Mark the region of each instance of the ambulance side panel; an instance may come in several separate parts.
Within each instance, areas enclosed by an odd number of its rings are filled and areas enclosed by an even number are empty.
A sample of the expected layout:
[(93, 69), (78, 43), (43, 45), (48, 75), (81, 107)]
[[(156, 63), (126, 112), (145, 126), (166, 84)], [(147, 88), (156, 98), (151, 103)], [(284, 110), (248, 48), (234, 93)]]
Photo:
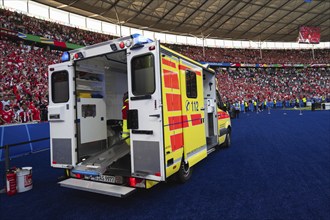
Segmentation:
[(183, 155), (183, 146), (184, 146), (182, 122), (182, 110), (180, 74), (179, 67), (179, 59), (163, 50), (161, 54), (161, 64), (162, 86), (163, 114), (164, 145), (165, 149), (165, 157), (166, 173), (166, 177), (168, 177), (175, 173), (179, 170)]
[(184, 159), (188, 163), (190, 167), (194, 165), (203, 159), (207, 156), (207, 150), (205, 130), (204, 117), (204, 101), (203, 80), (202, 67), (196, 65), (183, 59), (180, 59), (179, 62), (180, 82), (182, 113), (183, 140), (184, 146)]

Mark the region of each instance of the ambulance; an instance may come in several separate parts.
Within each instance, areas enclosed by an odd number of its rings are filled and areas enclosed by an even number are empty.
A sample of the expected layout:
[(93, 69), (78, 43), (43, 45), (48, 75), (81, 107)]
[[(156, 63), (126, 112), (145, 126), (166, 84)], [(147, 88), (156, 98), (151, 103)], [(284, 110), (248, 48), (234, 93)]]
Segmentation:
[[(160, 182), (168, 181), (172, 177), (184, 183), (192, 176), (192, 168), (220, 146), (229, 146), (231, 142), (231, 124), (229, 114), (223, 110), (223, 104), (217, 89), (216, 75), (214, 71), (156, 42), (137, 34), (129, 36), (62, 53), (62, 62), (49, 66), (49, 98), (48, 115), (50, 127), (51, 167), (65, 169), (66, 178), (59, 182), (60, 186), (118, 197), (125, 197), (139, 188), (148, 189)], [(127, 128), (123, 129), (122, 110), (124, 93), (128, 94)], [(122, 131), (129, 129), (129, 138), (122, 139)]]

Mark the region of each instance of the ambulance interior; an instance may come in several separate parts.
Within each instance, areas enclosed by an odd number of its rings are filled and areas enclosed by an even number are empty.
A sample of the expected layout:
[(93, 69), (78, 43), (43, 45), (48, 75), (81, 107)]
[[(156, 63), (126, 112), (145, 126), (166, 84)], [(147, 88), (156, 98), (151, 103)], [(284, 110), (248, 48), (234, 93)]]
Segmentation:
[[(79, 170), (93, 170), (99, 174), (103, 174), (111, 169), (126, 173), (130, 172), (130, 167), (129, 146), (126, 142), (121, 140), (123, 95), (128, 91), (127, 68), (127, 61), (126, 50), (120, 50), (120, 51), (77, 61), (75, 67), (77, 100), (77, 145), (78, 161), (80, 164), (74, 169)], [(112, 171), (111, 174), (116, 175)]]

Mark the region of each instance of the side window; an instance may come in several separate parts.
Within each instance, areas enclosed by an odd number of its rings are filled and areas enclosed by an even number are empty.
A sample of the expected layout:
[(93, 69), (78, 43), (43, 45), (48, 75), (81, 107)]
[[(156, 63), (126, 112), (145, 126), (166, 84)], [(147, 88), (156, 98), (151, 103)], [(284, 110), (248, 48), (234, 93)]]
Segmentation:
[(152, 54), (144, 54), (146, 55), (138, 56), (133, 58), (131, 63), (132, 67), (131, 75), (132, 81), (132, 93), (135, 95), (146, 95), (153, 94), (155, 90), (155, 78), (154, 55)]
[(192, 71), (188, 70), (186, 70), (186, 94), (188, 98), (197, 98), (197, 86), (196, 73)]
[(69, 99), (69, 81), (68, 72), (66, 71), (58, 71), (60, 72), (56, 72), (52, 73), (51, 79), (52, 93), (52, 102), (55, 103), (64, 103), (68, 101)]
[(90, 117), (95, 117), (96, 115), (96, 105), (82, 105), (82, 116), (83, 118)]

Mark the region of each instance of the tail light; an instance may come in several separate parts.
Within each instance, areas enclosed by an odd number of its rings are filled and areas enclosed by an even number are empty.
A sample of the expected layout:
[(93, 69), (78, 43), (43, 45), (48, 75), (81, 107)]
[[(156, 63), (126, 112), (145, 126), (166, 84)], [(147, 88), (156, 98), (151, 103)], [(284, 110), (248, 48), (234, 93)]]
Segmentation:
[(84, 175), (80, 174), (74, 174), (76, 178), (81, 179), (85, 178), (84, 177)]
[(145, 188), (145, 179), (130, 177), (129, 180), (129, 186), (134, 187)]

